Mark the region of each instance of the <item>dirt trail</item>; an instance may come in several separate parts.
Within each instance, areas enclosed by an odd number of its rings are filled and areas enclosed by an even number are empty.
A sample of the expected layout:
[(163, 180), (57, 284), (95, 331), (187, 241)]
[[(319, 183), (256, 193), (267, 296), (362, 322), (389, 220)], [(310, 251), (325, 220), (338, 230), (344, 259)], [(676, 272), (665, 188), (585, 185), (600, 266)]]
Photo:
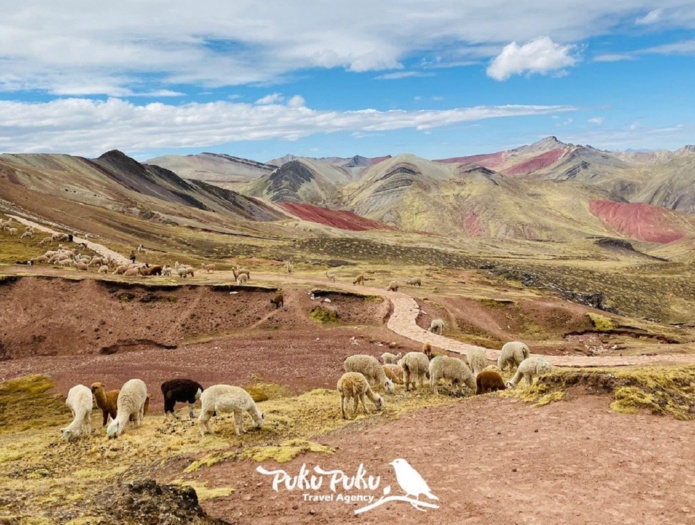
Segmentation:
[[(399, 335), (420, 343), (429, 342), (432, 346), (460, 354), (464, 354), (473, 349), (484, 349), (488, 359), (496, 361), (501, 351), (456, 341), (430, 332), (418, 326), (416, 322), (420, 309), (416, 301), (411, 297), (401, 292), (392, 292), (377, 288), (319, 279), (306, 279), (293, 276), (265, 275), (254, 274), (254, 279), (262, 281), (279, 282), (290, 282), (338, 289), (356, 293), (364, 293), (380, 296), (392, 302), (393, 310), (387, 325), (390, 330)], [(695, 363), (695, 354), (660, 354), (658, 355), (623, 356), (542, 356), (553, 365), (565, 367), (592, 367), (637, 366), (652, 364), (678, 364)], [(83, 243), (90, 249), (102, 255), (111, 257), (120, 263), (130, 263), (126, 257), (100, 244), (79, 238), (73, 238), (74, 242)], [(32, 221), (13, 215), (14, 219), (21, 223), (47, 233), (56, 233), (55, 231)]]
[[(73, 243), (82, 243), (89, 249), (97, 253), (103, 257), (110, 257), (119, 264), (127, 264), (131, 261), (126, 257), (100, 244), (92, 242), (85, 238), (73, 237)], [(14, 215), (7, 215), (10, 217), (26, 226), (31, 226), (35, 229), (49, 234), (62, 233), (55, 230), (21, 217)]]
[[(397, 334), (417, 342), (423, 343), (428, 342), (433, 346), (456, 353), (465, 354), (472, 349), (484, 349), (488, 359), (496, 361), (500, 354), (498, 350), (472, 345), (450, 339), (430, 332), (417, 325), (416, 320), (420, 312), (418, 304), (412, 297), (400, 292), (389, 292), (379, 288), (360, 286), (339, 282), (331, 282), (327, 280), (314, 280), (283, 276), (256, 275), (255, 279), (270, 281), (289, 281), (306, 284), (326, 286), (357, 293), (363, 293), (381, 296), (393, 303), (393, 311), (387, 325), (390, 330)], [(591, 367), (638, 366), (650, 364), (662, 364), (666, 363), (677, 364), (695, 363), (695, 354), (661, 354), (659, 355), (624, 356), (542, 356), (554, 366), (586, 368)]]

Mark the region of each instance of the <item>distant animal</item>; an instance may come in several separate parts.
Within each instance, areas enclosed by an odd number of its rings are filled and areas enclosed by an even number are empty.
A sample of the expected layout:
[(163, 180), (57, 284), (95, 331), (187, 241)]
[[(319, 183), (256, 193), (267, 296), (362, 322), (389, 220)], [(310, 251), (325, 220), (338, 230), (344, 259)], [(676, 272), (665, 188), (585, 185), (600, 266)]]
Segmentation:
[(336, 280), (336, 279), (335, 275), (331, 272), (327, 271), (326, 273), (326, 277), (332, 282), (335, 282)]
[(419, 500), (419, 495), (426, 495), (429, 499), (440, 500), (431, 491), (427, 483), (417, 471), (404, 459), (398, 458), (388, 464), (393, 466), (396, 476), (397, 481), (401, 488), (406, 494), (406, 496), (412, 496)]
[(275, 305), (276, 309), (281, 307), (284, 306), (284, 297), (282, 292), (278, 291), (274, 298), (270, 300), (271, 303)]
[(388, 284), (387, 291), (392, 291), (397, 292), (399, 287), (399, 285), (398, 281), (392, 281), (389, 285)]
[(246, 275), (246, 279), (250, 281), (250, 271), (245, 269), (238, 269), (238, 267), (231, 269), (235, 279), (236, 280), (238, 281), (240, 275)]
[(406, 280), (406, 284), (409, 285), (413, 285), (422, 286), (422, 283), (420, 278), (411, 278)]
[(353, 282), (353, 285), (357, 284), (364, 285), (365, 278), (363, 274), (359, 274)]
[(430, 324), (429, 331), (436, 334), (441, 335), (443, 332), (445, 324), (443, 320), (439, 318), (437, 319), (433, 319)]
[(201, 264), (201, 268), (205, 270), (209, 273), (213, 273), (215, 271), (216, 265), (213, 263), (206, 264), (202, 263)]

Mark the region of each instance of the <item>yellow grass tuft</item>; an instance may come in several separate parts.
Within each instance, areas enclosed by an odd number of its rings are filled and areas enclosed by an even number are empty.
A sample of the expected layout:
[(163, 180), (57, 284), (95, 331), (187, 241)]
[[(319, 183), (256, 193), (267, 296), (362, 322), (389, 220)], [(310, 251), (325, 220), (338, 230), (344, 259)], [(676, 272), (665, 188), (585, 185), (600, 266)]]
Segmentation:
[(209, 500), (228, 496), (235, 492), (234, 488), (228, 487), (209, 488), (205, 483), (203, 483), (193, 481), (173, 480), (172, 485), (188, 486), (194, 489), (197, 495), (199, 503)]
[(244, 450), (241, 456), (244, 459), (250, 459), (254, 461), (260, 462), (273, 460), (279, 463), (284, 463), (290, 461), (299, 455), (308, 452), (320, 453), (332, 455), (335, 451), (333, 448), (313, 442), (301, 439), (287, 440), (278, 446), (265, 446), (251, 447)]
[(41, 375), (35, 375), (14, 379), (0, 383), (0, 434), (47, 427), (70, 422), (70, 412), (62, 397), (49, 394), (49, 390), (53, 387), (53, 383), (48, 377)]
[(586, 315), (587, 315), (591, 321), (595, 329), (601, 332), (609, 332), (615, 329), (616, 327), (613, 321), (609, 317), (598, 314), (589, 311)]
[(611, 407), (615, 412), (636, 413), (645, 410), (655, 415), (668, 415), (681, 420), (695, 420), (695, 364), (684, 366), (665, 366), (633, 368), (593, 369), (558, 369), (539, 378), (532, 388), (525, 388), (523, 382), (514, 389), (505, 391), (502, 395), (516, 397), (539, 406), (563, 399), (572, 388), (581, 386), (593, 393), (602, 393), (613, 396)]

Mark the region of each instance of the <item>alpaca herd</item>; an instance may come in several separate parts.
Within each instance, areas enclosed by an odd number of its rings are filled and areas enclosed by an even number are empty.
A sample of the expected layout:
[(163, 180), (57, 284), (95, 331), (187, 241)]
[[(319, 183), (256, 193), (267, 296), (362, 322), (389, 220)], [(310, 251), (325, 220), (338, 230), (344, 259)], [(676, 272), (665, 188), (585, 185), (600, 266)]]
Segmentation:
[[(360, 403), (365, 413), (369, 413), (366, 404), (366, 399), (370, 400), (378, 410), (384, 407), (384, 399), (371, 389), (381, 389), (390, 394), (394, 393), (394, 385), (403, 385), (406, 393), (424, 387), (428, 380), (431, 393), (437, 395), (440, 380), (449, 381), (453, 392), (463, 393), (464, 387), (478, 395), (516, 387), (523, 378), (531, 387), (535, 377), (551, 371), (552, 367), (542, 356), (531, 357), (527, 346), (520, 342), (511, 342), (504, 345), (497, 364), (489, 364), (484, 350), (476, 348), (469, 350), (463, 359), (433, 353), (430, 343), (424, 343), (421, 352), (409, 352), (404, 355), (386, 352), (381, 355), (382, 365), (373, 357), (368, 355), (352, 355), (345, 359), (343, 367), (345, 372), (338, 382), (337, 388), (340, 395), (340, 405), (342, 417), (347, 418), (347, 410), (350, 400), (354, 400), (353, 411), (356, 416)], [(503, 368), (517, 368), (516, 374), (506, 384), (501, 374)]]
[[(337, 383), (341, 416), (347, 420), (351, 400), (353, 417), (357, 415), (360, 404), (366, 415), (370, 413), (366, 403), (367, 398), (379, 411), (384, 408), (385, 400), (376, 390), (389, 394), (395, 394), (395, 385), (404, 386), (406, 392), (424, 388), (427, 380), (432, 394), (439, 395), (438, 385), (441, 380), (449, 381), (453, 392), (463, 393), (464, 387), (475, 394), (483, 394), (516, 387), (523, 378), (531, 387), (536, 376), (552, 371), (551, 365), (542, 356), (530, 356), (527, 345), (520, 342), (505, 343), (496, 365), (488, 364), (483, 350), (473, 349), (462, 359), (433, 353), (430, 343), (424, 343), (422, 350), (409, 352), (404, 355), (387, 353), (382, 354), (382, 364), (374, 356), (361, 354), (348, 356), (343, 363), (343, 373)], [(118, 438), (131, 422), (138, 429), (148, 411), (150, 397), (145, 383), (140, 379), (130, 379), (118, 390), (106, 390), (104, 383), (96, 382), (89, 387), (77, 385), (70, 389), (66, 401), (74, 420), (66, 427), (60, 430), (66, 442), (92, 433), (91, 415), (94, 404), (101, 410), (107, 438)], [(248, 392), (241, 387), (222, 384), (206, 387), (190, 378), (171, 379), (161, 384), (165, 418), (178, 419), (175, 410), (176, 403), (188, 403), (190, 419), (195, 419), (194, 405), (199, 401), (201, 406), (198, 418), (198, 429), (201, 437), (211, 432), (209, 422), (212, 417), (225, 413), (234, 414), (235, 432), (238, 436), (244, 433), (244, 412), (249, 414), (256, 428), (261, 428), (265, 417)], [(508, 367), (517, 372), (506, 384), (501, 374)]]
[[(146, 384), (140, 379), (130, 379), (118, 390), (107, 391), (102, 382), (94, 382), (90, 388), (83, 385), (77, 385), (71, 388), (66, 399), (66, 403), (72, 412), (73, 420), (67, 427), (60, 429), (65, 441), (72, 441), (82, 435), (92, 434), (91, 415), (94, 403), (103, 412), (103, 426), (107, 425), (106, 434), (108, 438), (118, 438), (132, 421), (136, 428), (141, 426), (144, 417), (147, 413), (150, 399)], [(174, 409), (177, 402), (189, 404), (189, 418), (195, 419), (194, 406), (200, 399), (201, 407), (198, 423), (201, 436), (210, 431), (209, 420), (215, 415), (226, 413), (234, 413), (236, 435), (244, 433), (243, 420), (243, 413), (248, 412), (254, 420), (256, 427), (260, 428), (264, 417), (249, 394), (240, 387), (228, 385), (214, 385), (205, 389), (199, 382), (182, 378), (165, 381), (161, 386), (164, 402), (165, 417), (177, 419)]]

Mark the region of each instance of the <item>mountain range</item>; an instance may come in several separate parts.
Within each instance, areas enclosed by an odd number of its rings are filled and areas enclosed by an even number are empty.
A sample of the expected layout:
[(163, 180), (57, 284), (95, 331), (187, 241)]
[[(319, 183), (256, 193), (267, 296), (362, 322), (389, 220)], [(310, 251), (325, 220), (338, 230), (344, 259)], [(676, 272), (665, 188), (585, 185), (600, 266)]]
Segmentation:
[(53, 154), (0, 154), (0, 183), (0, 198), (30, 208), (40, 216), (50, 195), (54, 206), (72, 202), (113, 212), (134, 214), (144, 220), (234, 231), (256, 232), (298, 221), (344, 230), (384, 229), (416, 234), (440, 235), (450, 239), (481, 239), (563, 243), (609, 236), (659, 245), (691, 245), (695, 236), (695, 146), (686, 146), (674, 152), (612, 152), (562, 142), (551, 136), (538, 142), (506, 151), (428, 161), (410, 154), (378, 157), (320, 158), (285, 157), (262, 162), (216, 153), (160, 156), (141, 163), (116, 150), (95, 159)]

